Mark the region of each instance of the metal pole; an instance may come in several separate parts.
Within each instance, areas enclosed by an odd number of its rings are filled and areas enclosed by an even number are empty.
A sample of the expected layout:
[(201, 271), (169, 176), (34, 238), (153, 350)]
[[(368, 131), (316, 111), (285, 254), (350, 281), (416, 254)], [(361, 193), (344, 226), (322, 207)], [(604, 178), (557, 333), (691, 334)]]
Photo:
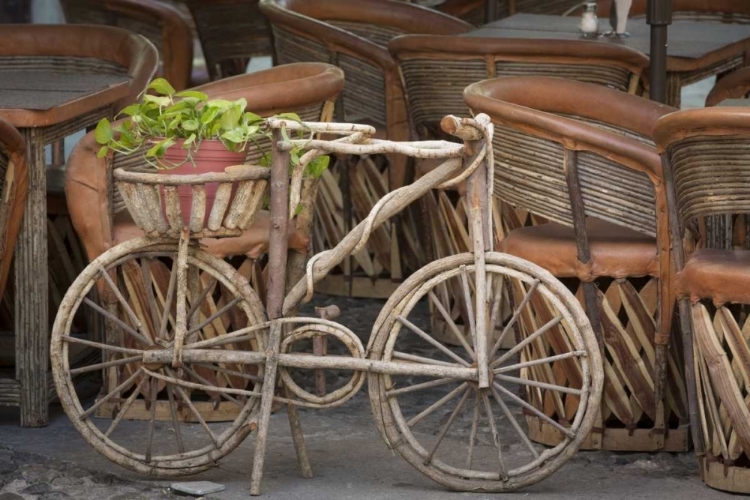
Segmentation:
[(647, 7), (647, 22), (651, 27), (650, 36), (650, 69), (649, 73), (650, 87), (650, 99), (658, 102), (665, 103), (667, 99), (667, 74), (666, 70), (668, 37), (668, 26), (672, 21), (672, 0), (648, 0)]

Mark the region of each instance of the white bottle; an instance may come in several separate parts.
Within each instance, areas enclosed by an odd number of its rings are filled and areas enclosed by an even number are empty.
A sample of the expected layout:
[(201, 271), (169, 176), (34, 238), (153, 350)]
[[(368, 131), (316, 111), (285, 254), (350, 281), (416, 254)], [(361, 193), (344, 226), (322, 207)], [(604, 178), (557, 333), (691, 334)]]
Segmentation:
[(596, 13), (596, 8), (597, 4), (593, 2), (590, 2), (585, 4), (580, 24), (580, 30), (585, 38), (592, 38), (597, 36), (599, 31), (598, 20)]

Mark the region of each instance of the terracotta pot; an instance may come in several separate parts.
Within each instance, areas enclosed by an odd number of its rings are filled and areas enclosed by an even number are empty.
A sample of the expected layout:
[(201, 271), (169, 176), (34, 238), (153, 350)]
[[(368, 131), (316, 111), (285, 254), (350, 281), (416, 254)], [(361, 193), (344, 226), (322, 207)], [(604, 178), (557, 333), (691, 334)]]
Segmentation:
[[(185, 162), (188, 151), (182, 148), (184, 140), (179, 140), (165, 152), (162, 164), (167, 168), (158, 170), (163, 174), (192, 175), (217, 172), (221, 173), (227, 167), (244, 163), (246, 152), (231, 152), (218, 140), (203, 140), (198, 149), (193, 155), (194, 166), (190, 161)], [(183, 223), (187, 224), (190, 219), (192, 203), (192, 191), (191, 186), (178, 186), (178, 192)], [(204, 219), (210, 214), (218, 185), (214, 183), (205, 184), (206, 198), (206, 210)], [(178, 167), (169, 169), (171, 165), (183, 163)]]

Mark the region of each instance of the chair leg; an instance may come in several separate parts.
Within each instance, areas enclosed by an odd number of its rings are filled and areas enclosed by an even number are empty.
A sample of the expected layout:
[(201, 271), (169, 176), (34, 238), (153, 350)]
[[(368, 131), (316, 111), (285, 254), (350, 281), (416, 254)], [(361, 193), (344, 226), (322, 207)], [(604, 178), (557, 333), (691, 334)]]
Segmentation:
[[(306, 444), (297, 407), (295, 404), (287, 404), (287, 413), (290, 425), (291, 433), (300, 470), (301, 476), (307, 480), (314, 477), (307, 453)], [(285, 397), (289, 400), (292, 396), (289, 390), (285, 386)]]
[(697, 456), (700, 457), (704, 454), (705, 448), (700, 427), (700, 421), (698, 403), (694, 357), (693, 331), (691, 321), (691, 309), (688, 298), (679, 300), (679, 309), (680, 323), (683, 342), (683, 355), (685, 362), (685, 378), (688, 401), (688, 406), (690, 425), (694, 448)]

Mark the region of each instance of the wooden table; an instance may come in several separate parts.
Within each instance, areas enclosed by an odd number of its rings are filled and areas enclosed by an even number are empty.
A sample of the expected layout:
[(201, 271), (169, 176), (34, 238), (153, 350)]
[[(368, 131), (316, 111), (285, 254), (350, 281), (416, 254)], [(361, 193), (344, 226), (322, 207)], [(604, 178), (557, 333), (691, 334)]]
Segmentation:
[[(737, 69), (750, 64), (750, 25), (730, 24), (700, 21), (675, 20), (668, 28), (667, 89), (667, 102), (674, 107), (680, 107), (680, 92), (682, 87), (708, 77)], [(490, 23), (463, 36), (499, 38), (526, 38), (560, 40), (571, 40), (582, 39), (578, 27), (580, 18), (532, 14), (518, 14)], [(644, 19), (631, 19), (628, 23), (628, 31), (632, 36), (625, 38), (600, 37), (596, 40), (632, 47), (648, 55), (650, 48), (650, 28)], [(600, 32), (610, 31), (608, 20), (600, 20)]]
[(0, 78), (0, 115), (21, 131), (27, 142), (28, 151), (29, 189), (24, 218), (15, 253), (15, 284), (16, 380), (20, 394), (21, 426), (42, 426), (48, 423), (48, 368), (49, 348), (47, 219), (45, 146), (61, 139), (77, 131), (94, 125), (103, 117), (111, 117), (117, 102), (128, 95), (130, 78), (123, 74), (100, 74), (76, 72), (61, 73), (50, 69), (15, 69), (0, 57), (0, 67), (4, 66)]

